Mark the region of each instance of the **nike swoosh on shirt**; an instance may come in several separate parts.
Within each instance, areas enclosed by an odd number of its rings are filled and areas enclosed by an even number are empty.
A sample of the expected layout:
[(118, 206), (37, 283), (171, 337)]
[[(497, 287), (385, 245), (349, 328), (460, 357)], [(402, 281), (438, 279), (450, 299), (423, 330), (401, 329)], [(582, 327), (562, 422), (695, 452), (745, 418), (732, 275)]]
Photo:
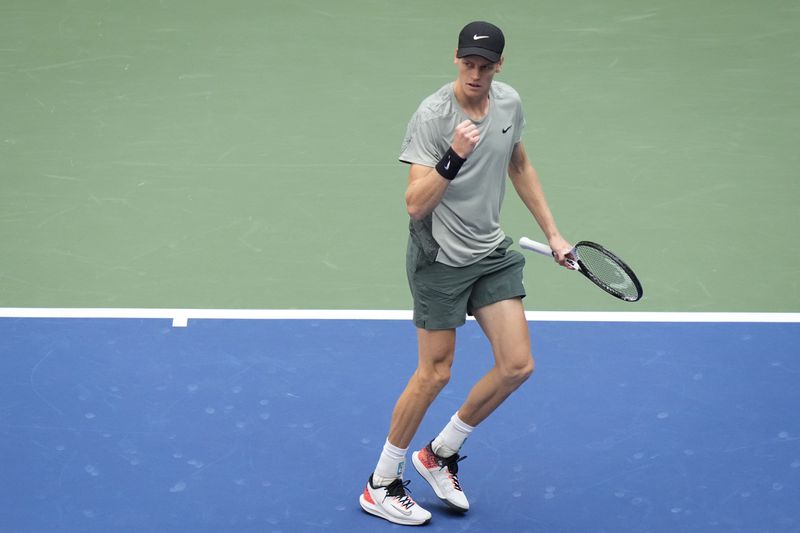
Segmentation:
[(502, 129), (502, 133), (504, 134), (510, 130), (513, 125), (509, 125), (511, 126), (506, 127), (508, 128)]

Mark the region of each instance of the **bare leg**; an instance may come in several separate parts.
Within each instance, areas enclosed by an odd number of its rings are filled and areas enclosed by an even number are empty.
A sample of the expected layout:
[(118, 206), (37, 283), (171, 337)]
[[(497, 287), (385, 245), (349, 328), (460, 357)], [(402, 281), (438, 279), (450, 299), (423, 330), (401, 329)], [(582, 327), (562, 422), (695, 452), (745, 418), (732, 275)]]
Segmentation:
[(393, 411), (388, 438), (389, 442), (400, 448), (408, 447), (430, 405), (450, 379), (450, 373), (454, 355), (456, 334), (454, 329), (448, 330), (431, 330), (417, 329), (418, 337), (419, 355), (418, 366), (398, 400)]
[(476, 426), (492, 413), (500, 404), (530, 376), (534, 369), (534, 362), (531, 354), (529, 332), (521, 299), (515, 298), (494, 303), (475, 311), (475, 317), (489, 340), (493, 350), (495, 361), (494, 367), (473, 387), (464, 403), (458, 411), (459, 418), (471, 426)]

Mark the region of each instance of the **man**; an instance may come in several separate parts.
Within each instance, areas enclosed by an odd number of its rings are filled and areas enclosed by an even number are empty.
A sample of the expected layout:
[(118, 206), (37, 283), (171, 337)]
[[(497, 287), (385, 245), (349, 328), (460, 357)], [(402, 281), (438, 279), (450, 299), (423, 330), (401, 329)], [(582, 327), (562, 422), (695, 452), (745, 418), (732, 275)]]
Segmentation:
[(491, 344), (496, 365), (474, 385), (463, 404), (435, 439), (412, 455), (412, 463), (440, 499), (456, 510), (467, 511), (470, 506), (458, 479), (459, 450), (470, 433), (531, 375), (534, 367), (526, 318), (521, 300), (525, 295), (522, 279), (524, 259), (520, 253), (508, 250), (511, 241), (499, 226), (499, 214), (505, 190), (506, 174), (547, 238), (558, 262), (563, 265), (571, 246), (560, 234), (520, 138), (525, 123), (519, 96), (509, 85), (492, 80), (503, 66), (504, 35), (499, 28), (486, 22), (471, 22), (461, 30), (455, 55), (458, 77), (424, 100), (409, 122), (399, 159), (410, 165), (406, 202), (411, 219), (406, 264), (414, 305), (414, 316), (418, 340), (418, 365), (392, 412), (389, 434), (376, 467), (359, 499), (366, 512), (398, 524), (417, 525), (426, 523), (432, 516), (407, 494), (403, 474), (407, 450), (429, 406), (448, 382), (455, 349), (456, 329), (465, 322), (467, 313), (474, 315)]

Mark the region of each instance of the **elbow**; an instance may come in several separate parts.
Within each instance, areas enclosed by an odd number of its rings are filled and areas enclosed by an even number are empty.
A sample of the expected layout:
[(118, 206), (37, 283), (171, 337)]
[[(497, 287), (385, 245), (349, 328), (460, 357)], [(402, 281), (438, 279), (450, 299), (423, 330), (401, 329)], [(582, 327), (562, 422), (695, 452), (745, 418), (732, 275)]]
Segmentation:
[(407, 202), (407, 211), (409, 215), (412, 220), (417, 221), (421, 220), (426, 217), (429, 213), (421, 208), (420, 206), (413, 204)]
[(429, 216), (432, 212), (436, 206), (430, 206), (425, 204), (409, 202), (406, 202), (407, 211), (411, 219), (415, 221), (419, 221), (424, 219)]
[(415, 201), (411, 194), (407, 193), (405, 199), (407, 212), (411, 219), (415, 221), (419, 221), (429, 214), (426, 212), (421, 204)]

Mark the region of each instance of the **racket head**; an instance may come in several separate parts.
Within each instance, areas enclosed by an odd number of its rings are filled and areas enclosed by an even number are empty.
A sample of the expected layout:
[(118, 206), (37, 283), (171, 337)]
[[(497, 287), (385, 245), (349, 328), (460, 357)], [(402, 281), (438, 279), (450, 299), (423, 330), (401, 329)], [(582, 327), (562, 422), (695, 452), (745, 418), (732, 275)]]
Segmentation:
[(599, 287), (615, 297), (628, 302), (638, 301), (643, 295), (642, 285), (632, 269), (620, 258), (599, 244), (589, 241), (578, 242), (571, 253), (575, 257), (580, 268), (580, 272)]

